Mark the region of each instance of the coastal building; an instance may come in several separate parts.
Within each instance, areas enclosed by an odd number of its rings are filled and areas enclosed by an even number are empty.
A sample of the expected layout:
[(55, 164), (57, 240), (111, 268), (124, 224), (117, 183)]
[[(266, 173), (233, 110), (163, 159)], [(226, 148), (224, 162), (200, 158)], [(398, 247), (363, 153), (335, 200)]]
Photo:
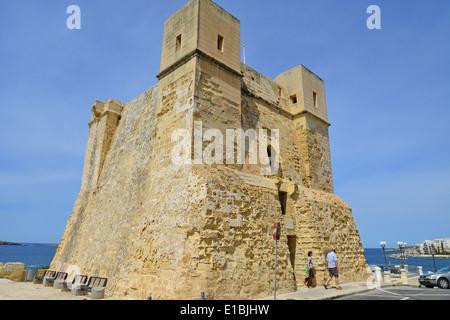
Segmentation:
[[(203, 291), (209, 299), (252, 299), (272, 295), (274, 286), (275, 246), (272, 231), (274, 223), (281, 223), (281, 236), (278, 242), (277, 279), (277, 292), (286, 293), (304, 285), (304, 264), (308, 251), (313, 251), (316, 277), (320, 282), (327, 274), (324, 256), (333, 248), (337, 248), (341, 283), (365, 280), (367, 267), (360, 238), (350, 206), (334, 193), (324, 81), (304, 66), (300, 65), (284, 72), (272, 80), (241, 62), (240, 21), (210, 0), (191, 0), (165, 21), (160, 72), (156, 75), (159, 82), (127, 104), (113, 99), (93, 104), (81, 188), (61, 241), (51, 265), (52, 269), (78, 268), (82, 274), (108, 277), (107, 293), (122, 298), (142, 299), (151, 296), (156, 299), (197, 299)], [(228, 136), (230, 132), (243, 134), (244, 140)], [(250, 160), (257, 153), (257, 161)]]
[(420, 246), (421, 250), (421, 254), (422, 253), (427, 255), (431, 253), (430, 252), (432, 241), (429, 240), (425, 240), (425, 242), (424, 240)]
[(431, 254), (431, 251), (433, 247), (434, 249), (434, 253), (441, 254), (449, 253), (450, 251), (450, 238), (436, 238), (438, 239), (430, 240), (426, 240), (419, 244), (420, 252), (427, 255)]

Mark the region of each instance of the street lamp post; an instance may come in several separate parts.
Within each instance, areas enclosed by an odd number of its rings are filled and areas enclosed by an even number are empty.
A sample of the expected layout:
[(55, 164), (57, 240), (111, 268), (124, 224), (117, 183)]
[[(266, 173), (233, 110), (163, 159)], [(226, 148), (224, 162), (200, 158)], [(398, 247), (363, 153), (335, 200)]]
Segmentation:
[(435, 272), (437, 271), (436, 266), (434, 254), (435, 249), (433, 244), (431, 244), (431, 252), (433, 259)]
[(405, 244), (402, 242), (398, 242), (398, 244), (401, 256), (402, 265), (402, 269), (404, 268), (404, 264), (403, 257), (402, 246)]
[(385, 268), (386, 272), (388, 270), (387, 265), (387, 263), (385, 251), (386, 242), (382, 241), (381, 243), (380, 241), (380, 244), (383, 250), (385, 262), (385, 266), (386, 270)]
[(406, 259), (407, 259), (406, 255), (406, 251), (407, 243), (405, 242), (403, 242), (403, 249), (404, 263), (406, 266)]

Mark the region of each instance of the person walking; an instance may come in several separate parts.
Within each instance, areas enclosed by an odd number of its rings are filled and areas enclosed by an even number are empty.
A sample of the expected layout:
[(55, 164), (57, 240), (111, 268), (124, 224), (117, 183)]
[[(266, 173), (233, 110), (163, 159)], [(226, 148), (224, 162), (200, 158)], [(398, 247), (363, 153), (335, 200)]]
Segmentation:
[(324, 285), (325, 289), (328, 289), (328, 282), (334, 277), (335, 279), (336, 287), (337, 291), (342, 289), (339, 285), (339, 278), (338, 274), (339, 270), (338, 265), (338, 260), (336, 254), (336, 250), (334, 247), (327, 255), (327, 269), (329, 273), (329, 278), (325, 281)]
[(313, 255), (312, 251), (309, 251), (308, 254), (308, 258), (307, 256), (305, 270), (308, 275), (309, 275), (304, 281), (305, 285), (309, 288), (313, 288), (312, 286), (312, 282), (315, 276), (315, 270), (313, 266), (312, 255)]

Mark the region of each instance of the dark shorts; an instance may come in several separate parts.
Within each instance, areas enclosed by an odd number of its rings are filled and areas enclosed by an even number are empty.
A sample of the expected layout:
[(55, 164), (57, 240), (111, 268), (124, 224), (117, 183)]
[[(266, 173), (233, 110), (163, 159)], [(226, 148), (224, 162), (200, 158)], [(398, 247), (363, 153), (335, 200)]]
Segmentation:
[(329, 271), (329, 275), (330, 277), (334, 277), (338, 278), (338, 273), (337, 268), (329, 268), (328, 271)]

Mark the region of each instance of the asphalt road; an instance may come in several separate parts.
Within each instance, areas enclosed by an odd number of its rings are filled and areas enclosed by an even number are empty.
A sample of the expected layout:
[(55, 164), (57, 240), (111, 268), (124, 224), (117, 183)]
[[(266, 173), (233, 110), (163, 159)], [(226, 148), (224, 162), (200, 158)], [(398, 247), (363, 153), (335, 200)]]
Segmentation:
[(399, 286), (397, 287), (391, 287), (375, 289), (368, 292), (342, 297), (334, 300), (450, 300), (450, 289), (429, 288), (421, 287)]

